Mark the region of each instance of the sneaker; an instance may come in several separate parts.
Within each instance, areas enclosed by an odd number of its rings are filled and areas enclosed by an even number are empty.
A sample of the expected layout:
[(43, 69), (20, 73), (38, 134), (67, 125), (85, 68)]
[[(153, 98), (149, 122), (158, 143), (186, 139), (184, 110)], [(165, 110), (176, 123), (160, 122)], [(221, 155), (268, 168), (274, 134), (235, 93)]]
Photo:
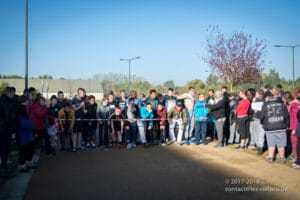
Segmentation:
[(121, 150), (122, 148), (122, 144), (117, 144), (118, 149)]
[(148, 148), (150, 146), (149, 143), (145, 142), (147, 143), (143, 143), (144, 148)]
[(214, 145), (214, 148), (222, 148), (223, 147), (222, 144), (218, 143), (219, 144)]
[(256, 148), (255, 145), (251, 144), (247, 147), (250, 149), (255, 149)]
[(19, 172), (24, 173), (29, 172), (29, 169), (26, 165), (26, 164), (19, 166)]
[(76, 152), (77, 151), (75, 147), (74, 149), (73, 147), (72, 152)]
[(188, 140), (184, 140), (184, 145), (190, 145), (190, 141)]
[(196, 145), (199, 145), (201, 143), (197, 140), (192, 140), (191, 139), (190, 144)]
[(283, 158), (280, 158), (280, 163), (283, 164), (286, 162), (286, 158), (285, 157), (281, 157)]
[(89, 144), (88, 142), (86, 145), (87, 148), (90, 148), (91, 146), (90, 142)]
[(288, 159), (288, 161), (293, 162), (297, 161), (296, 160), (296, 159), (292, 154)]
[(238, 147), (235, 147), (235, 150), (245, 150), (246, 147), (244, 146), (239, 145)]
[(32, 162), (28, 161), (26, 163), (26, 167), (29, 169), (36, 169), (37, 168), (37, 164), (36, 163), (31, 161)]
[(179, 142), (175, 142), (176, 146), (181, 147), (181, 143)]
[(97, 147), (96, 146), (96, 145), (93, 141), (91, 144), (92, 149), (93, 148)]
[(166, 146), (166, 143), (161, 143), (162, 148), (163, 147)]
[(269, 157), (265, 159), (267, 160), (266, 161), (269, 163), (273, 163), (274, 162), (273, 158)]
[(291, 168), (295, 169), (299, 169), (300, 167), (300, 165), (295, 163), (291, 165)]
[(17, 175), (17, 172), (15, 171), (10, 170), (7, 168), (0, 168), (0, 177), (9, 178), (9, 177), (13, 177)]
[(107, 145), (104, 149), (105, 151), (109, 151), (109, 147)]
[(128, 149), (126, 150), (129, 150), (133, 148), (132, 144), (130, 143), (128, 143), (126, 148)]

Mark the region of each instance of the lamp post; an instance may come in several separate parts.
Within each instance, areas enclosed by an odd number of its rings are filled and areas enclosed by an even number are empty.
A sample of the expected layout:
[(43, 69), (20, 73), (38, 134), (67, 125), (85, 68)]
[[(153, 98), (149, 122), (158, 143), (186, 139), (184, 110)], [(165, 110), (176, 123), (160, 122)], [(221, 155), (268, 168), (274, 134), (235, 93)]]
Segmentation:
[(25, 0), (25, 89), (28, 89), (28, 0)]
[(140, 59), (140, 57), (133, 57), (135, 58), (125, 59), (121, 58), (120, 61), (127, 61), (129, 65), (129, 73), (128, 78), (129, 82), (128, 85), (128, 94), (130, 92), (131, 88), (131, 61), (133, 60)]
[(291, 48), (292, 50), (292, 86), (294, 90), (295, 87), (295, 73), (294, 58), (294, 51), (296, 47), (300, 47), (300, 45), (274, 45), (274, 47), (282, 47)]

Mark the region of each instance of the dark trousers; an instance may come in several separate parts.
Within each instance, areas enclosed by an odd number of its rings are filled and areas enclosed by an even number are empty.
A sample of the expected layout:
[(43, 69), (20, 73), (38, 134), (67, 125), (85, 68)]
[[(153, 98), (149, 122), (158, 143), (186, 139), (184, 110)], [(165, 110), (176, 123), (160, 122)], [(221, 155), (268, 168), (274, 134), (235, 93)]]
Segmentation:
[(50, 136), (48, 134), (46, 129), (42, 129), (44, 130), (34, 130), (34, 134), (36, 138), (35, 140), (35, 144), (40, 145), (40, 147), (43, 149), (41, 150), (45, 150), (46, 154), (48, 155), (52, 153), (51, 147), (50, 144)]
[(19, 147), (19, 164), (21, 165), (25, 164), (26, 161), (31, 161), (33, 156), (34, 150), (34, 146), (33, 142), (31, 142), (27, 144)]
[(146, 133), (146, 140), (149, 142), (154, 143), (154, 141), (153, 128), (150, 130), (148, 129), (149, 125), (149, 121), (144, 121), (144, 125)]
[(108, 146), (109, 144), (108, 129), (108, 125), (106, 121), (103, 121), (105, 122), (99, 124), (99, 146), (103, 145)]
[(1, 168), (6, 168), (7, 166), (8, 157), (10, 149), (11, 143), (11, 136), (9, 132), (8, 128), (4, 127), (0, 127), (0, 150), (1, 164)]
[(125, 130), (125, 138), (127, 142), (131, 142), (135, 143), (137, 139), (137, 135), (138, 131), (137, 122), (128, 122), (129, 129), (127, 130)]
[(249, 117), (247, 116), (243, 117), (238, 118), (240, 117), (238, 117), (237, 120), (236, 124), (237, 122), (237, 124), (241, 139), (245, 139), (249, 138), (250, 134), (250, 129), (249, 131), (250, 126), (249, 126), (250, 124)]

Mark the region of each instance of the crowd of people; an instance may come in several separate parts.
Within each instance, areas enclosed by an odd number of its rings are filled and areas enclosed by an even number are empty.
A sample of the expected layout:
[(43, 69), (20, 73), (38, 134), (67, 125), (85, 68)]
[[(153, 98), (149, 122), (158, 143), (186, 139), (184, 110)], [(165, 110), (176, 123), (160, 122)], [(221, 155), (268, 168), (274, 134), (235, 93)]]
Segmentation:
[(273, 163), (276, 158), (276, 146), (278, 151), (278, 159), (282, 164), (288, 160), (292, 162), (291, 168), (300, 168), (300, 147), (299, 108), (300, 104), (299, 97), (299, 89), (291, 92), (284, 91), (279, 83), (274, 89), (268, 85), (256, 90), (252, 88), (236, 93), (228, 93), (226, 85), (215, 92), (212, 88), (207, 92), (208, 96), (204, 93), (196, 94), (195, 88), (190, 87), (186, 93), (175, 95), (174, 90), (169, 88), (167, 94), (161, 94), (152, 88), (149, 92), (149, 97), (138, 98), (136, 91), (130, 91), (129, 95), (122, 89), (117, 96), (113, 91), (109, 91), (102, 100), (98, 103), (93, 95), (87, 95), (84, 88), (78, 88), (77, 93), (72, 99), (64, 98), (64, 91), (58, 91), (57, 95), (53, 95), (49, 102), (33, 88), (26, 89), (23, 95), (17, 96), (15, 87), (6, 87), (0, 99), (0, 140), (1, 176), (7, 176), (7, 164), (12, 138), (16, 139), (19, 152), (19, 172), (27, 172), (32, 168), (37, 168), (36, 164), (31, 160), (36, 148), (41, 149), (46, 155), (51, 156), (55, 155), (57, 151), (66, 151), (75, 152), (87, 149), (103, 149), (107, 151), (111, 149), (132, 149), (139, 145), (148, 148), (154, 145), (159, 145), (163, 147), (169, 145), (206, 145), (210, 142), (216, 140), (215, 148), (222, 148), (228, 145), (239, 144), (234, 150), (254, 149), (260, 157), (267, 149), (267, 162)]

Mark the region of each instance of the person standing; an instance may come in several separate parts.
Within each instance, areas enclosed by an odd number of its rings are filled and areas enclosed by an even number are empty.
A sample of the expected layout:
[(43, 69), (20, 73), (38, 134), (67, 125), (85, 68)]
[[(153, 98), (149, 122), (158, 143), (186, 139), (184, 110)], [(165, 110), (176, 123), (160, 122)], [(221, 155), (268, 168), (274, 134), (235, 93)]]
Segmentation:
[(99, 105), (97, 109), (97, 118), (99, 122), (99, 143), (98, 147), (101, 148), (104, 144), (104, 149), (105, 151), (109, 150), (109, 140), (108, 127), (109, 121), (108, 123), (109, 117), (109, 110), (110, 110), (107, 98), (103, 98), (102, 102)]
[(58, 121), (60, 126), (61, 134), (61, 151), (68, 150), (68, 151), (71, 150), (71, 139), (75, 122), (75, 112), (72, 107), (70, 102), (66, 101), (65, 102), (62, 109), (60, 109), (58, 113)]
[(14, 95), (13, 91), (10, 87), (6, 87), (1, 97), (0, 98), (0, 153), (1, 161), (0, 176), (5, 177), (16, 175), (9, 172), (7, 164), (9, 152), (10, 150), (12, 133), (13, 127), (16, 127), (17, 113), (17, 105), (15, 104), (15, 100), (13, 99)]
[[(182, 137), (186, 122), (187, 122), (187, 113), (184, 107), (184, 102), (183, 104), (182, 100), (177, 100), (176, 103), (175, 107), (172, 108), (168, 113), (168, 118), (170, 126), (169, 125), (169, 130), (170, 144), (174, 143), (176, 140), (176, 144), (179, 146), (181, 145)], [(177, 126), (178, 128), (177, 141), (175, 135), (175, 130)]]
[(78, 150), (83, 150), (84, 148), (81, 144), (83, 128), (83, 122), (82, 120), (84, 116), (85, 99), (84, 98), (85, 94), (85, 90), (82, 88), (78, 88), (77, 93), (77, 94), (72, 100), (72, 105), (75, 112), (75, 116), (76, 120), (74, 125), (74, 129), (72, 135), (72, 144), (73, 146), (72, 151), (75, 152)]
[(18, 121), (16, 139), (17, 139), (17, 143), (19, 147), (19, 171), (22, 172), (28, 172), (30, 168), (35, 168), (36, 166), (32, 161), (33, 153), (34, 155), (33, 132), (34, 126), (31, 122), (26, 108), (27, 95), (22, 95), (19, 100), (18, 115)]
[(185, 125), (184, 144), (189, 146), (192, 135), (192, 134), (194, 130), (194, 112), (193, 114), (194, 108), (194, 102), (195, 88), (193, 87), (189, 87), (189, 89), (188, 93), (185, 93), (177, 97), (178, 100), (184, 100), (184, 104), (186, 109), (187, 122)]
[(239, 132), (240, 133), (241, 141), (239, 146), (234, 149), (239, 150), (245, 150), (248, 143), (249, 137), (249, 119), (248, 115), (250, 104), (250, 102), (246, 95), (246, 92), (244, 91), (240, 91), (239, 94), (240, 98), (242, 99), (238, 104), (235, 110), (236, 115), (237, 117), (237, 121), (236, 121)]
[(287, 144), (287, 136), (286, 132), (289, 125), (289, 114), (287, 109), (283, 102), (278, 101), (277, 98), (279, 94), (274, 90), (273, 93), (269, 93), (265, 94), (267, 100), (263, 106), (260, 118), (264, 127), (267, 139), (268, 149), (268, 153), (267, 162), (272, 163), (274, 162), (275, 149), (277, 145), (279, 155), (280, 163), (286, 163), (285, 152), (285, 148)]
[(220, 90), (217, 90), (215, 94), (215, 100), (214, 104), (208, 104), (208, 108), (210, 109), (210, 114), (214, 117), (215, 121), (216, 128), (218, 139), (218, 143), (213, 147), (217, 148), (221, 148), (225, 142), (226, 139), (224, 138), (223, 131), (225, 120), (226, 119), (225, 114), (225, 101)]
[[(138, 118), (140, 118), (140, 112), (138, 107), (139, 106), (134, 103), (134, 98), (130, 98), (129, 101), (126, 112), (126, 119), (127, 119), (125, 123), (125, 137), (127, 145), (127, 149), (130, 150), (131, 148), (136, 146), (138, 130), (137, 121)], [(144, 136), (140, 136), (142, 143), (146, 143), (145, 136), (143, 135)]]
[(88, 98), (88, 103), (86, 103), (84, 112), (86, 117), (88, 128), (88, 135), (87, 142), (86, 146), (88, 147), (95, 148), (96, 146), (95, 141), (96, 143), (96, 138), (97, 120), (97, 104), (95, 101), (95, 96), (91, 95)]
[(111, 134), (113, 145), (113, 146), (117, 146), (120, 150), (122, 147), (122, 138), (124, 127), (124, 122), (125, 118), (122, 114), (121, 112), (121, 108), (117, 105), (118, 106), (115, 106), (114, 112), (110, 117), (110, 122), (112, 131)]
[[(34, 132), (36, 143), (42, 147), (42, 150), (45, 150), (47, 155), (51, 155), (50, 138), (47, 132), (46, 122), (49, 109), (46, 105), (46, 101), (44, 97), (43, 98), (41, 94), (38, 94), (33, 104), (30, 109), (29, 114), (31, 122), (34, 124)], [(42, 146), (42, 142), (44, 139), (44, 147)]]
[(151, 103), (146, 103), (146, 105), (141, 107), (140, 111), (141, 117), (142, 121), (143, 120), (144, 127), (146, 134), (146, 140), (151, 143), (154, 144), (153, 126), (154, 125), (153, 121), (154, 117), (154, 115)]
[(263, 99), (264, 93), (262, 89), (258, 89), (256, 92), (255, 96), (251, 104), (251, 111), (253, 112), (252, 119), (250, 122), (250, 135), (251, 139), (256, 146), (257, 154), (258, 155), (262, 155), (264, 151), (265, 133), (263, 127), (259, 118), (264, 101)]
[(290, 125), (288, 129), (288, 134), (290, 137), (291, 145), (291, 156), (287, 159), (289, 159), (289, 161), (295, 162), (298, 156), (297, 153), (297, 139), (296, 130), (298, 125), (298, 121), (297, 116), (299, 110), (300, 102), (296, 97), (295, 99), (295, 93), (294, 95), (290, 92), (285, 92), (283, 96), (284, 101), (286, 102), (287, 108), (289, 113)]
[(160, 137), (160, 142), (162, 146), (165, 146), (166, 144), (166, 139), (165, 132), (166, 128), (167, 114), (167, 108), (165, 107), (163, 102), (159, 102), (157, 107), (156, 110), (156, 115), (159, 123)]
[(194, 114), (196, 122), (195, 125), (195, 140), (194, 140), (190, 142), (197, 145), (200, 143), (200, 131), (201, 133), (202, 144), (206, 145), (208, 144), (206, 139), (207, 123), (207, 118), (208, 112), (207, 101), (206, 103), (204, 94), (199, 94), (199, 101), (196, 102), (194, 106)]
[[(297, 117), (298, 123), (296, 131), (297, 141), (297, 155), (300, 155), (300, 109), (297, 114)], [(300, 156), (298, 156), (295, 162), (296, 163), (294, 163), (290, 166), (295, 169), (296, 169), (300, 168)]]

